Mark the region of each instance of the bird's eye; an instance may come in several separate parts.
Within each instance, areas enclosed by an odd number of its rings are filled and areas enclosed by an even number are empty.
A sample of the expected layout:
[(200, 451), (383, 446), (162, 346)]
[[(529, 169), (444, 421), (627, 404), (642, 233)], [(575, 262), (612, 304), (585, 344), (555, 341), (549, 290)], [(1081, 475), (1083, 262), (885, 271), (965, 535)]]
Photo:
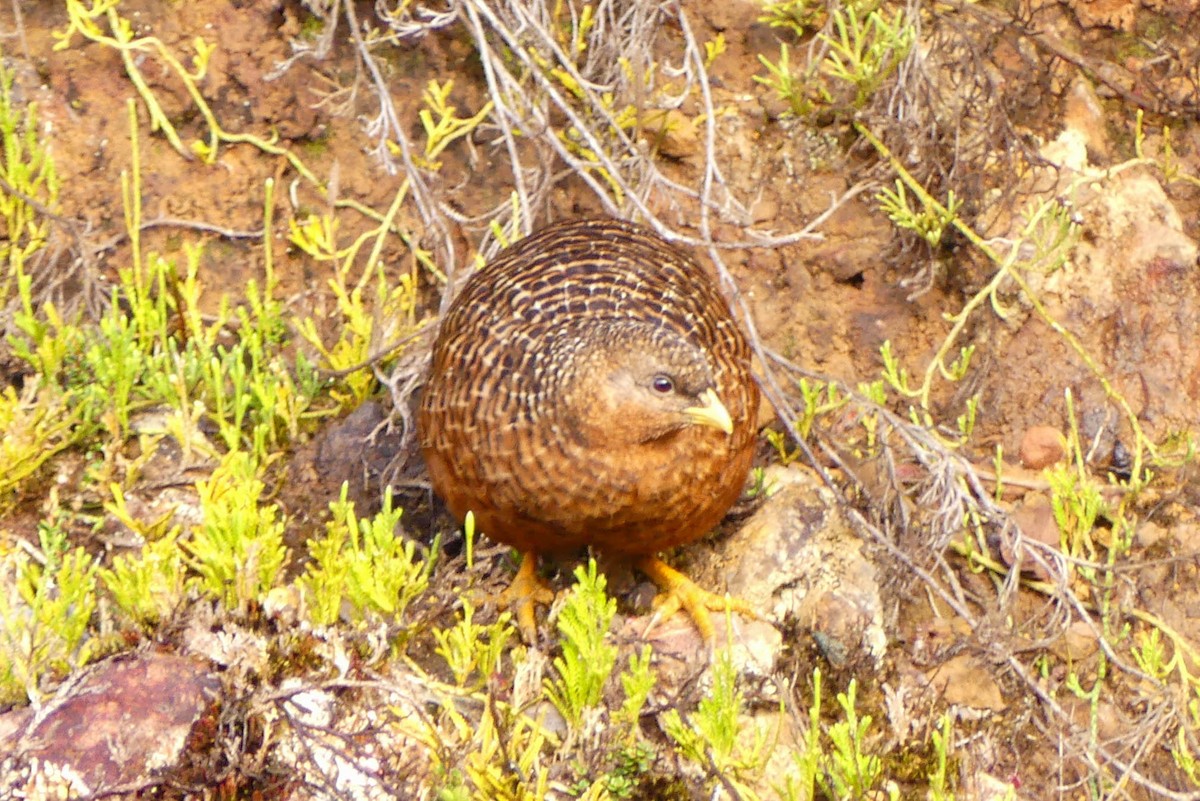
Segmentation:
[(674, 391), (674, 383), (670, 377), (662, 375), (658, 375), (653, 378), (652, 382), (652, 386), (655, 391), (662, 394), (666, 394)]

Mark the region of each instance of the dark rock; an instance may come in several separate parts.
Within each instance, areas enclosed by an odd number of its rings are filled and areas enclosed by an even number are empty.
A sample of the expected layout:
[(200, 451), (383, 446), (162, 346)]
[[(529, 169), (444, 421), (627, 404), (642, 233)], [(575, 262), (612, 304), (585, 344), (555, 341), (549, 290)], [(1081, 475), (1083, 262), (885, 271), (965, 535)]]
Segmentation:
[(195, 660), (170, 654), (143, 652), (102, 662), (63, 685), (51, 700), (34, 713), (18, 712), (25, 719), (0, 741), (0, 751), (12, 754), (0, 766), (0, 796), (27, 796), (31, 788), (65, 793), (72, 797), (156, 785), (180, 760), (195, 726), (216, 698), (220, 685), (217, 677)]

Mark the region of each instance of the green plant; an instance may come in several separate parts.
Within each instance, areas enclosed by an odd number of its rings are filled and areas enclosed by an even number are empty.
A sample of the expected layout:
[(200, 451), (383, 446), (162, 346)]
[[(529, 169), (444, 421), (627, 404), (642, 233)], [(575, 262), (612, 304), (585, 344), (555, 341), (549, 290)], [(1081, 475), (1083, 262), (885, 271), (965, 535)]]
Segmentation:
[(474, 605), (464, 597), (458, 624), (450, 628), (433, 630), (437, 645), (436, 652), (444, 658), (458, 686), (465, 687), (471, 676), (476, 676), (475, 688), (482, 686), (499, 666), (506, 647), (514, 632), (509, 611), (502, 613), (494, 623), (484, 626), (474, 623)]
[[(20, 280), (22, 309), (14, 318), (19, 332), (9, 339), (15, 354), (37, 369), (44, 384), (60, 386), (75, 402), (80, 425), (72, 432), (77, 443), (98, 429), (108, 433), (107, 450), (115, 450), (130, 434), (130, 421), (140, 410), (160, 404), (174, 408), (174, 432), (184, 448), (205, 440), (198, 423), (202, 417), (214, 424), (225, 448), (234, 450), (249, 446), (259, 464), (269, 462), (270, 452), (297, 435), (303, 421), (322, 412), (311, 411), (312, 402), (322, 385), (303, 352), (288, 358), (283, 347), (287, 329), (282, 304), (275, 298), (276, 282), (270, 257), (266, 261), (265, 289), (252, 279), (247, 285), (245, 303), (230, 311), (228, 300), (222, 299), (215, 323), (206, 324), (200, 311), (202, 288), (198, 279), (201, 249), (186, 245), (184, 277), (177, 276), (175, 263), (155, 254), (141, 254), (139, 234), (141, 227), (139, 154), (136, 117), (130, 104), (133, 172), (123, 183), (127, 226), (133, 246), (131, 266), (121, 268), (108, 306), (93, 330), (61, 318), (52, 303), (37, 308), (30, 294), (28, 276)], [(232, 318), (238, 322), (232, 344), (218, 343)], [(268, 183), (265, 207), (270, 208), (272, 186)], [(183, 331), (174, 324), (182, 319)]]
[(786, 777), (785, 783), (781, 789), (780, 794), (786, 801), (810, 801), (815, 798), (817, 779), (821, 772), (824, 758), (821, 737), (822, 673), (818, 667), (813, 670), (812, 689), (812, 700), (808, 708), (807, 723), (803, 747), (793, 752), (793, 762), (795, 769), (795, 775)]
[(12, 550), (0, 555), (0, 701), (13, 702), (23, 695), (32, 700), (40, 699), (40, 683), (47, 674), (61, 674), (87, 663), (100, 653), (99, 640), (88, 637), (88, 625), (96, 608), (95, 578), (96, 568), (93, 558), (81, 548), (69, 548), (65, 532), (52, 517), (38, 525), (40, 547), (35, 556), (24, 550)]
[[(343, 614), (347, 604), (354, 620), (363, 620), (375, 615), (401, 617), (408, 605), (426, 589), (433, 565), (432, 560), (417, 559), (415, 543), (398, 535), (396, 530), (403, 510), (393, 508), (390, 490), (385, 496), (383, 508), (371, 519), (361, 519), (355, 513), (354, 504), (347, 499), (348, 487), (343, 485), (339, 499), (330, 504), (331, 518), (327, 523), (325, 537), (307, 542), (312, 561), (297, 583), (305, 599), (310, 619), (317, 625), (330, 625)], [(491, 641), (492, 654), (497, 658), (503, 641), (497, 628)], [(474, 658), (486, 659), (485, 653)]]
[(1176, 765), (1186, 774), (1194, 786), (1200, 786), (1200, 761), (1195, 757), (1191, 734), (1200, 729), (1200, 689), (1193, 685), (1187, 699), (1186, 709), (1187, 715), (1184, 724), (1180, 726), (1176, 732), (1174, 747), (1171, 752)]
[(937, 247), (941, 242), (946, 229), (957, 216), (963, 203), (955, 196), (954, 190), (949, 190), (945, 204), (924, 204), (918, 209), (914, 209), (910, 204), (908, 193), (905, 189), (903, 182), (897, 179), (895, 192), (884, 187), (876, 196), (882, 210), (897, 227), (913, 231), (922, 237), (930, 247)]
[[(715, 655), (711, 669), (712, 687), (686, 721), (677, 709), (668, 710), (662, 717), (662, 727), (679, 748), (680, 754), (694, 763), (714, 772), (744, 795), (752, 794), (746, 779), (756, 776), (763, 764), (767, 739), (764, 731), (753, 725), (743, 724), (744, 696), (737, 683), (737, 674), (728, 651), (721, 651)], [(752, 736), (752, 743), (747, 746), (744, 736), (748, 731)]]
[[(132, 24), (118, 13), (119, 0), (91, 0), (90, 6), (79, 0), (66, 0), (67, 23), (64, 30), (53, 32), (56, 51), (71, 47), (76, 34), (89, 42), (115, 50), (120, 55), (127, 74), (143, 103), (150, 118), (152, 131), (161, 131), (175, 151), (186, 157), (193, 153), (210, 164), (216, 161), (220, 144), (250, 144), (268, 154), (285, 157), (293, 169), (312, 185), (320, 189), (322, 185), (297, 156), (272, 142), (249, 134), (236, 134), (225, 131), (200, 91), (215, 46), (197, 36), (192, 42), (194, 52), (189, 70), (161, 40), (153, 36), (135, 36)], [(141, 65), (156, 62), (163, 64), (163, 71), (179, 80), (207, 128), (207, 141), (194, 141), (189, 148), (184, 146), (174, 126), (141, 71)]]
[[(831, 103), (839, 96), (838, 86), (846, 85), (855, 92), (850, 104), (855, 111), (864, 108), (908, 54), (916, 39), (915, 28), (900, 8), (890, 18), (876, 3), (840, 2), (829, 5), (829, 24), (818, 36), (826, 48), (824, 59), (818, 65), (805, 65), (797, 78), (786, 41), (781, 43), (779, 58), (773, 62), (761, 53), (758, 58), (769, 74), (765, 76), (754, 76), (754, 80), (772, 89), (788, 106), (787, 113), (792, 116), (803, 116)], [(798, 38), (826, 12), (825, 6), (803, 0), (785, 2), (769, 2), (764, 7), (764, 14), (760, 19), (775, 28), (785, 28)]]
[(603, 787), (611, 797), (620, 799), (637, 798), (642, 777), (649, 773), (654, 765), (656, 753), (648, 743), (640, 742), (628, 746), (618, 751), (615, 757), (613, 769), (607, 774)]
[(859, 717), (856, 709), (857, 679), (851, 679), (846, 692), (836, 696), (845, 719), (829, 726), (827, 734), (834, 751), (825, 758), (823, 772), (818, 775), (818, 780), (824, 790), (833, 800), (864, 798), (874, 789), (882, 774), (882, 760), (869, 751), (867, 742), (872, 719), (870, 715)]
[(14, 387), (10, 386), (0, 389), (0, 429), (5, 433), (0, 439), (0, 464), (5, 465), (0, 480), (0, 513), (5, 512), (15, 499), (17, 490), (39, 473), (42, 467), (56, 455), (74, 444), (77, 437), (75, 428), (80, 421), (79, 408), (73, 404), (70, 396), (58, 392), (51, 388), (41, 388), (30, 384), (19, 395)]
[[(851, 400), (835, 382), (813, 381), (807, 378), (801, 378), (796, 385), (800, 392), (803, 403), (803, 408), (794, 423), (795, 433), (802, 440), (807, 440), (817, 419), (843, 408)], [(802, 448), (789, 448), (789, 438), (781, 432), (767, 430), (766, 435), (767, 439), (775, 448), (783, 465), (790, 464), (803, 456)]]
[(929, 785), (929, 801), (955, 801), (955, 795), (950, 786), (950, 779), (948, 775), (948, 757), (953, 745), (953, 719), (949, 713), (944, 713), (940, 719), (940, 727), (931, 733), (931, 738), (934, 754), (934, 763), (933, 768), (928, 775)]
[[(774, 63), (761, 54), (757, 57), (768, 72), (767, 76), (754, 76), (754, 80), (775, 91), (779, 99), (787, 103), (787, 114), (797, 117), (803, 116), (813, 111), (818, 100), (829, 100), (828, 96), (818, 87), (813, 86), (809, 76), (799, 80), (794, 76), (787, 44), (781, 42), (779, 59)], [(811, 95), (815, 93), (818, 97), (816, 101)]]
[[(984, 240), (961, 215), (961, 207), (952, 191), (944, 204), (936, 200), (883, 143), (865, 119), (858, 119), (853, 127), (886, 158), (899, 177), (895, 192), (882, 192), (879, 201), (897, 226), (919, 233), (932, 246), (952, 228), (993, 265), (994, 275), (958, 312), (946, 316), (952, 329), (925, 368), (923, 380), (912, 382), (889, 349), (885, 353), (885, 380), (890, 388), (911, 399), (910, 418), (932, 431), (931, 390), (937, 380), (960, 381), (969, 370), (972, 348), (958, 342), (973, 315), (988, 306), (999, 319), (1007, 319), (1018, 306), (1048, 327), (1076, 355), (1122, 415), (1131, 435), (1129, 479), (1105, 484), (1085, 458), (1086, 446), (1079, 435), (1071, 392), (1066, 393), (1068, 460), (1043, 472), (1059, 534), (1065, 575), (1059, 582), (1022, 579), (1022, 586), (1055, 598), (1065, 597), (1073, 612), (1098, 634), (1099, 650), (1085, 662), (1067, 661), (1062, 688), (1080, 701), (1087, 714), (1081, 756), (1092, 766), (1107, 764), (1112, 757), (1099, 733), (1103, 710), (1122, 686), (1120, 673), (1134, 673), (1118, 655), (1132, 649), (1140, 681), (1161, 682), (1172, 697), (1192, 696), (1200, 682), (1184, 663), (1199, 656), (1188, 639), (1154, 615), (1129, 603), (1121, 588), (1120, 563), (1130, 557), (1137, 520), (1133, 511), (1138, 493), (1154, 477), (1149, 466), (1167, 463), (1159, 446), (1147, 439), (1130, 404), (1111, 382), (1101, 362), (1084, 348), (1080, 339), (1049, 312), (1033, 280), (1066, 266), (1080, 234), (1069, 201), (1075, 192), (1133, 167), (1158, 166), (1169, 181), (1175, 166), (1168, 141), (1164, 143), (1162, 163), (1144, 156), (1140, 128), (1135, 142), (1138, 158), (1110, 167), (1102, 177), (1084, 173), (1056, 196), (1033, 202), (1019, 218), (1018, 232), (998, 246), (998, 240)], [(1008, 567), (995, 563), (985, 549), (987, 513), (968, 509), (961, 518), (971, 540), (951, 545), (975, 567), (1006, 575)], [(1175, 728), (1175, 758), (1186, 774), (1193, 759), (1188, 743), (1193, 741), (1196, 724), (1178, 702), (1157, 707)], [(1054, 675), (1056, 656), (1042, 653), (1031, 660), (1029, 681)], [(961, 443), (974, 425), (975, 408), (969, 404), (958, 425)], [(1102, 768), (1091, 778), (1097, 788), (1111, 778)], [(1000, 452), (996, 453), (996, 474), (1003, 479)]]
[(1169, 125), (1164, 125), (1162, 131), (1161, 156), (1156, 160), (1146, 155), (1145, 146), (1144, 109), (1138, 108), (1136, 112), (1135, 123), (1135, 152), (1137, 161), (1154, 165), (1160, 169), (1166, 183), (1181, 181), (1200, 187), (1200, 178), (1184, 172), (1180, 165), (1181, 163), (1175, 151), (1172, 130)]
[[(417, 292), (416, 263), (425, 264), (438, 276), (445, 280), (428, 259), (428, 253), (415, 251), (414, 269), (401, 273), (397, 279), (381, 257), (383, 246), (407, 192), (407, 181), (397, 193), (390, 208), (378, 227), (365, 232), (345, 249), (337, 245), (337, 219), (331, 216), (311, 217), (301, 225), (291, 221), (290, 241), (315, 259), (337, 263), (337, 270), (328, 285), (337, 301), (341, 321), (338, 340), (331, 346), (326, 345), (318, 332), (318, 322), (311, 317), (299, 321), (298, 331), (321, 355), (331, 369), (343, 376), (345, 387), (333, 386), (329, 392), (342, 408), (353, 408), (362, 403), (375, 386), (375, 376), (369, 368), (372, 362), (388, 356), (400, 342), (418, 330), (415, 315)], [(373, 240), (373, 246), (357, 279), (351, 276), (363, 246)], [(367, 302), (373, 288), (373, 304)]]
[[(885, 383), (903, 396), (918, 400), (918, 406), (909, 406), (909, 415), (914, 423), (930, 429), (934, 429), (934, 421), (930, 411), (931, 395), (937, 377), (953, 383), (959, 382), (967, 375), (975, 349), (974, 344), (960, 347), (957, 357), (949, 363), (946, 358), (950, 345), (950, 337), (946, 338), (940, 351), (927, 367), (920, 386), (913, 386), (906, 369), (901, 366), (889, 340), (884, 342), (880, 349), (883, 366), (882, 375)], [(967, 413), (959, 422), (960, 437), (959, 442), (963, 442), (969, 434), (976, 413), (978, 397), (970, 399)]]
[(638, 736), (638, 725), (641, 714), (649, 695), (656, 683), (656, 676), (652, 669), (652, 649), (646, 644), (640, 654), (631, 654), (628, 669), (621, 674), (620, 678), (625, 697), (621, 705), (614, 715), (614, 721), (623, 724), (628, 727), (627, 741), (631, 746)]
[(546, 730), (538, 723), (523, 715), (512, 715), (498, 722), (492, 713), (485, 713), (466, 757), (466, 771), (476, 789), (476, 798), (496, 799), (500, 801), (539, 801), (547, 797), (549, 775), (545, 765), (540, 763), (539, 758), (543, 749), (552, 742)]
[(704, 42), (705, 54), (704, 65), (705, 69), (710, 69), (718, 58), (726, 51), (726, 41), (723, 33), (719, 32), (713, 40)]
[(579, 566), (575, 570), (576, 583), (558, 615), (557, 624), (563, 654), (553, 660), (557, 678), (545, 680), (545, 693), (570, 725), (578, 726), (585, 710), (599, 704), (603, 689), (615, 665), (617, 650), (608, 640), (609, 627), (616, 610), (616, 601), (606, 596), (606, 578), (597, 572), (596, 560), (590, 559), (586, 568)]
[(287, 554), (283, 541), (284, 524), (278, 517), (278, 507), (259, 504), (265, 486), (257, 475), (257, 466), (247, 453), (235, 451), (228, 454), (207, 480), (198, 483), (203, 524), (183, 542), (189, 567), (198, 575), (200, 589), (220, 601), (229, 609), (245, 614), (252, 604), (260, 603), (274, 586)]
[(402, 712), (399, 717), (414, 738), (423, 743), (432, 759), (432, 771), (442, 779), (436, 797), (447, 801), (461, 799), (495, 799), (499, 801), (539, 801), (547, 797), (550, 773), (545, 753), (558, 744), (557, 738), (539, 721), (517, 711), (491, 694), (479, 705), (479, 695), (463, 696), (460, 688), (444, 687), (427, 678), (425, 683), (437, 692), (439, 716), (415, 716)]
[[(141, 627), (153, 627), (180, 604), (193, 586), (243, 613), (275, 585), (285, 555), (277, 508), (261, 502), (264, 487), (260, 474), (284, 442), (298, 433), (322, 384), (303, 355), (288, 355), (285, 310), (279, 300), (268, 246), (264, 287), (251, 280), (243, 303), (234, 309), (222, 298), (214, 323), (203, 317), (199, 248), (184, 244), (186, 264), (180, 276), (173, 261), (141, 251), (141, 176), (135, 107), (130, 104), (133, 170), (122, 178), (127, 230), (132, 245), (130, 263), (120, 268), (107, 306), (94, 322), (64, 317), (53, 303), (40, 301), (33, 290), (38, 281), (22, 267), (44, 232), (29, 211), (53, 200), (57, 185), (52, 165), (26, 127), (35, 119), (32, 108), (21, 118), (12, 103), (10, 74), (0, 71), (0, 135), (4, 142), (3, 180), (13, 185), (0, 195), (0, 209), (8, 226), (6, 288), (16, 287), (18, 304), (7, 339), (12, 352), (35, 371), (20, 394), (12, 386), (0, 392), (0, 424), (5, 431), (0, 453), (6, 469), (0, 484), (0, 505), (7, 507), (53, 457), (76, 445), (90, 449), (82, 484), (112, 497), (105, 511), (147, 541), (139, 553), (119, 555), (103, 570), (82, 551), (68, 549), (53, 522), (42, 525), (44, 565), (17, 551), (3, 553), (3, 694), (11, 696), (16, 685), (32, 696), (41, 675), (87, 662), (99, 647), (86, 631), (96, 601), (95, 580), (98, 575), (119, 609)], [(204, 524), (184, 531), (169, 515), (153, 521), (137, 521), (126, 503), (128, 489), (140, 482), (140, 471), (167, 437), (177, 444), (186, 463), (197, 450), (205, 459), (221, 457), (207, 436), (214, 428), (230, 452), (200, 489)], [(107, 14), (115, 2), (92, 9)], [(264, 209), (272, 205), (270, 183)], [(144, 419), (153, 407), (156, 423)], [(52, 489), (47, 508), (56, 507)]]
[[(577, 11), (564, 3), (556, 3), (550, 11), (551, 21), (548, 32), (554, 41), (552, 47), (543, 39), (543, 47), (530, 47), (523, 55), (528, 67), (544, 75), (543, 89), (559, 103), (570, 107), (569, 122), (550, 130), (557, 141), (555, 149), (579, 172), (589, 176), (589, 183), (598, 191), (607, 191), (618, 206), (624, 204), (626, 190), (609, 154), (623, 150), (644, 117), (645, 103), (625, 102), (631, 94), (640, 97), (652, 90), (658, 66), (647, 53), (635, 62), (624, 56), (617, 56), (615, 65), (621, 72), (628, 91), (597, 90), (585, 75), (584, 58), (596, 28), (595, 8), (590, 2)], [(713, 49), (708, 52), (715, 59), (718, 50)], [(515, 101), (519, 104), (528, 103), (528, 98)]]
[(818, 23), (825, 10), (822, 4), (807, 0), (769, 0), (763, 3), (763, 13), (759, 16), (758, 21), (767, 23), (771, 28), (783, 28), (798, 37), (803, 35), (806, 29)]
[[(4, 272), (0, 279), (0, 300), (7, 302), (11, 297), (15, 281), (29, 280), (24, 267), (28, 259), (45, 245), (49, 224), (43, 212), (57, 205), (59, 182), (53, 160), (38, 138), (39, 128), (36, 105), (31, 103), (19, 108), (13, 92), (13, 72), (0, 65), (0, 159), (0, 220), (3, 224), (3, 235), (0, 239), (0, 260), (4, 265)], [(25, 295), (30, 291), (26, 283)]]
[(1157, 628), (1152, 628), (1146, 632), (1142, 632), (1135, 638), (1135, 642), (1131, 648), (1132, 654), (1139, 669), (1157, 681), (1162, 681), (1168, 677), (1172, 669), (1172, 665), (1161, 630)]
[[(112, 569), (100, 568), (99, 575), (118, 607), (136, 623), (147, 630), (166, 618), (184, 599), (187, 577), (185, 560), (179, 544), (181, 528), (177, 525), (164, 532), (156, 532), (136, 555), (121, 554), (114, 557)], [(123, 497), (119, 487), (114, 486), (113, 491), (120, 511), (116, 516), (136, 525), (123, 509)], [(161, 524), (169, 520), (169, 515)]]
[[(846, 692), (836, 694), (841, 718), (822, 728), (822, 675), (819, 667), (812, 672), (812, 699), (807, 711), (807, 725), (803, 735), (803, 744), (792, 752), (792, 772), (785, 776), (783, 782), (775, 785), (779, 797), (785, 801), (809, 801), (819, 797), (818, 790), (833, 801), (847, 801), (870, 798), (898, 799), (900, 791), (896, 781), (886, 780), (883, 758), (872, 750), (871, 716), (859, 716), (857, 709), (857, 679), (851, 679)], [(940, 776), (942, 795), (930, 797), (953, 798), (945, 794), (945, 756), (948, 733), (947, 723), (943, 720), (943, 733), (934, 735), (934, 767), (930, 779), (930, 792), (934, 791)]]
[(418, 165), (435, 171), (441, 168), (441, 162), (436, 159), (453, 141), (472, 133), (491, 111), (493, 104), (490, 100), (475, 114), (467, 118), (459, 118), (457, 108), (448, 102), (453, 85), (452, 79), (440, 84), (435, 80), (430, 80), (422, 96), (422, 101), (425, 107), (417, 113), (426, 134), (424, 154)]
[(882, 9), (871, 9), (864, 14), (852, 3), (832, 8), (831, 18), (836, 35), (820, 34), (820, 38), (830, 47), (822, 67), (824, 72), (834, 78), (850, 84), (855, 88), (854, 108), (861, 109), (908, 54), (915, 40), (915, 30), (906, 17), (903, 9), (896, 9), (894, 16), (888, 18)]

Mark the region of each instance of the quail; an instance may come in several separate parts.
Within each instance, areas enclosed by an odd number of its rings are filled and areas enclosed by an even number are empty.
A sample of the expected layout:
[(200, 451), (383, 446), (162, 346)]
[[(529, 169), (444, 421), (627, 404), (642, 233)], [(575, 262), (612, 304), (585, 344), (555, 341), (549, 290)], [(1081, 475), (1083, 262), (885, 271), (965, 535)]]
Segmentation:
[(521, 567), (502, 600), (513, 609), (524, 640), (536, 643), (534, 604), (548, 604), (553, 595), (537, 574), (538, 555), (591, 547), (608, 556), (626, 559), (660, 587), (656, 607), (665, 615), (683, 607), (710, 644), (714, 633), (708, 610), (725, 609), (726, 598), (707, 592), (657, 557), (661, 551), (693, 541), (714, 528), (741, 493), (753, 458), (760, 393), (750, 369), (751, 351), (713, 280), (695, 261), (645, 227), (611, 218), (553, 223), (513, 245), (469, 278), (441, 321), (417, 418), (418, 434), (432, 486), (458, 520), (473, 511), (478, 530), (522, 553)]

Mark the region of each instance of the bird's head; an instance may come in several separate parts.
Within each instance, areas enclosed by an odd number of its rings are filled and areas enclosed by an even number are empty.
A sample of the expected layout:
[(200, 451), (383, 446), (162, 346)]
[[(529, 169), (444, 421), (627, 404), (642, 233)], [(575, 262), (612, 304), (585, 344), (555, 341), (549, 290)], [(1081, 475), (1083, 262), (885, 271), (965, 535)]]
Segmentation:
[(634, 321), (605, 321), (593, 324), (573, 349), (571, 374), (563, 388), (569, 398), (570, 424), (591, 441), (616, 444), (649, 443), (693, 426), (729, 435), (734, 430), (734, 420), (718, 394), (715, 378), (704, 349), (665, 327)]

